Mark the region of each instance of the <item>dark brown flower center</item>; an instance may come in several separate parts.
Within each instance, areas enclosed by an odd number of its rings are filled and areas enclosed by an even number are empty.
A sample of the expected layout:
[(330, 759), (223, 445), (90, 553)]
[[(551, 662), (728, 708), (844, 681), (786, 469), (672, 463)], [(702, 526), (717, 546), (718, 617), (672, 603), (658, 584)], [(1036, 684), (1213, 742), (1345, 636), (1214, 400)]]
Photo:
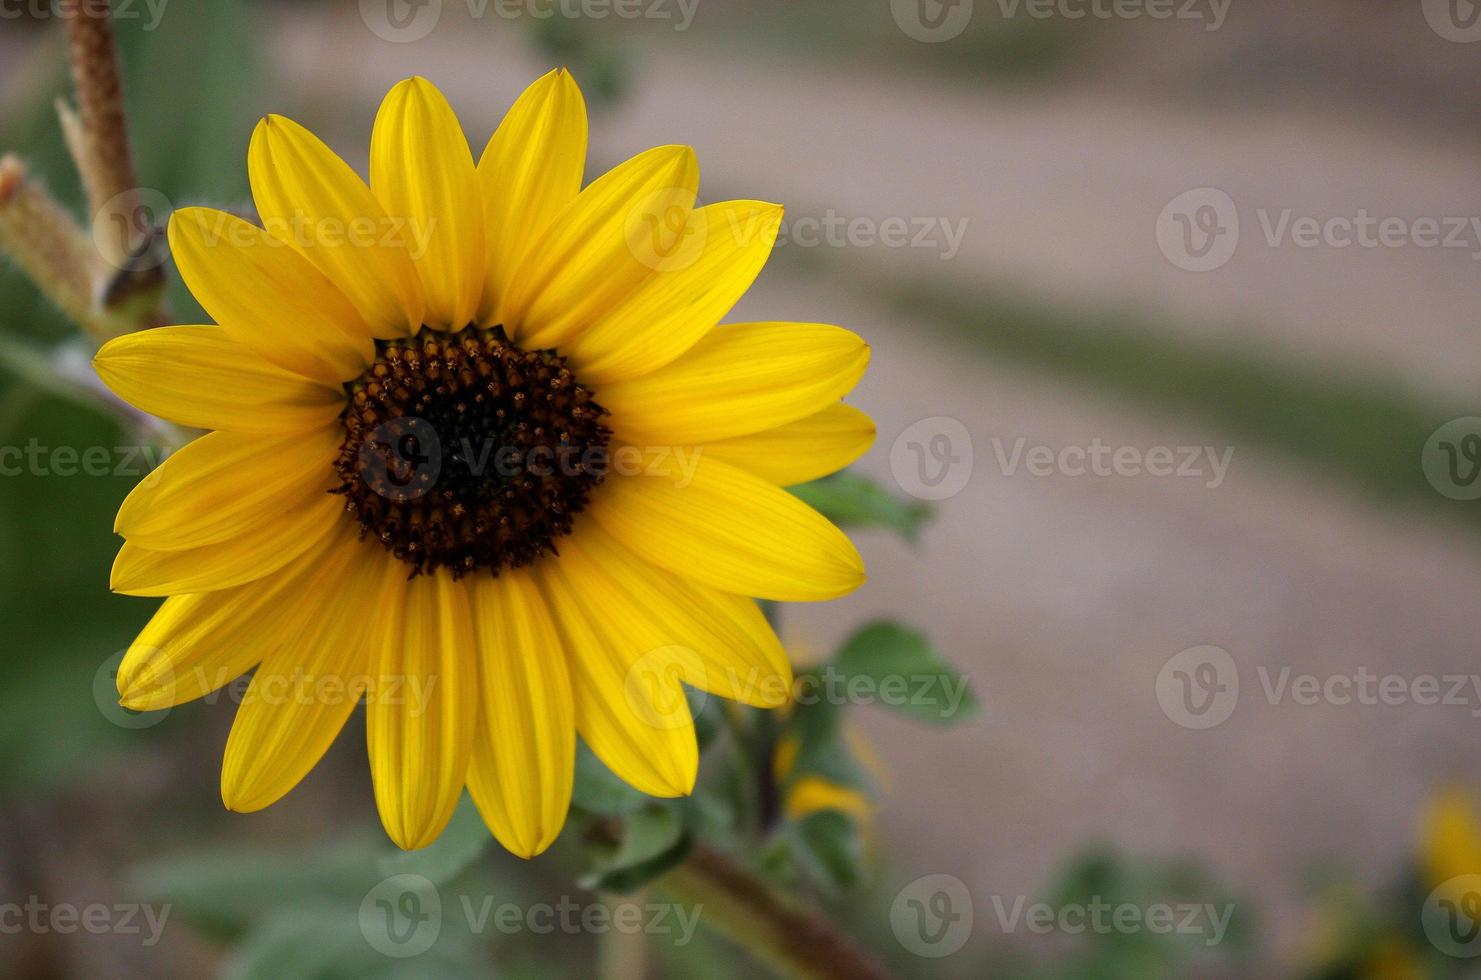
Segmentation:
[(414, 338), (379, 343), (377, 361), (348, 388), (350, 401), (343, 417), (345, 438), (335, 465), (349, 511), (362, 526), (362, 537), (371, 535), (418, 574), (445, 566), (459, 576), (482, 569), (524, 566), (556, 550), (555, 540), (571, 532), (573, 520), (605, 473), (610, 432), (601, 422), (605, 413), (554, 350), (526, 351), (512, 345), (501, 328), (468, 328), (452, 334), (424, 328)]

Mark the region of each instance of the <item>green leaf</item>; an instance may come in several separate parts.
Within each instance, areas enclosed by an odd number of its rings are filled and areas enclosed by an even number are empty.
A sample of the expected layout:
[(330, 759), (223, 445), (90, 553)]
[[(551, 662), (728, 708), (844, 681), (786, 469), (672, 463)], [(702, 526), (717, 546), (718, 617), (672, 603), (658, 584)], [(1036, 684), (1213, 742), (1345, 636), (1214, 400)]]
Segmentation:
[(602, 861), (602, 868), (580, 880), (582, 885), (597, 891), (628, 892), (633, 891), (672, 868), (687, 856), (691, 844), (681, 814), (674, 806), (653, 804), (623, 818), (621, 839), (615, 850)]
[(920, 529), (932, 514), (931, 505), (917, 500), (906, 500), (891, 494), (872, 480), (856, 473), (846, 471), (820, 480), (789, 488), (792, 493), (840, 526), (865, 528), (882, 527), (894, 531), (912, 543), (917, 539)]
[(377, 866), (382, 874), (387, 876), (405, 873), (420, 875), (439, 885), (447, 883), (455, 878), (482, 855), (493, 839), (470, 797), (465, 794), (444, 832), (428, 847), (415, 851), (397, 851), (380, 859)]
[(797, 862), (804, 872), (831, 894), (855, 887), (863, 877), (863, 851), (862, 838), (856, 823), (846, 815), (835, 810), (823, 810), (811, 814), (791, 826)]
[(611, 867), (616, 868), (637, 865), (661, 854), (673, 846), (684, 832), (684, 826), (677, 811), (671, 807), (654, 805), (647, 807), (629, 816), (624, 822), (623, 838), (618, 850), (609, 863)]
[(205, 934), (220, 940), (233, 940), (247, 931), (253, 922), (282, 905), (285, 894), (301, 905), (353, 905), (384, 876), (377, 873), (372, 856), (380, 843), (367, 836), (332, 846), (285, 852), (269, 852), (234, 847), (171, 855), (136, 867), (130, 875), (130, 893), (146, 897), (150, 901), (168, 902), (179, 909), (178, 914)]
[[(963, 674), (952, 669), (923, 635), (892, 621), (881, 621), (867, 625), (848, 640), (831, 665), (843, 675), (850, 695), (871, 701), (914, 720), (935, 724), (953, 724), (975, 716), (980, 707)], [(863, 686), (854, 683), (855, 678), (868, 678), (868, 684)]]
[(572, 804), (590, 813), (622, 816), (636, 812), (647, 804), (651, 798), (628, 785), (603, 764), (583, 741), (578, 741)]

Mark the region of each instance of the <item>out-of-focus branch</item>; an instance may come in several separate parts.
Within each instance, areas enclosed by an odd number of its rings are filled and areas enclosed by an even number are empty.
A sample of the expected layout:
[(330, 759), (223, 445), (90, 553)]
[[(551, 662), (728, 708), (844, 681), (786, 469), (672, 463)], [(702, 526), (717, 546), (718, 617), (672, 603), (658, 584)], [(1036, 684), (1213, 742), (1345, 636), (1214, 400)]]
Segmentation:
[(785, 977), (809, 980), (889, 980), (890, 976), (881, 965), (842, 934), (831, 921), (790, 896), (775, 889), (726, 855), (700, 842), (682, 864), (655, 882), (654, 889), (683, 903), (700, 907), (704, 921)]
[(66, 315), (103, 340), (115, 332), (95, 308), (92, 286), (96, 260), (92, 242), (71, 217), (41, 186), (31, 179), (18, 158), (8, 155), (0, 158), (0, 250), (12, 258), (21, 269)]
[[(140, 245), (133, 222), (138, 204), (137, 185), (129, 143), (127, 120), (108, 0), (61, 0), (61, 14), (67, 25), (72, 76), (78, 104), (78, 114), (73, 125), (63, 116), (63, 127), (86, 191), (90, 212), (117, 232), (116, 253), (105, 256), (113, 265), (121, 265)], [(115, 214), (123, 217), (121, 223), (111, 218)]]
[(154, 217), (140, 196), (129, 142), (128, 123), (108, 0), (61, 0), (61, 11), (67, 24), (71, 70), (77, 101), (76, 110), (59, 100), (57, 111), (66, 144), (82, 179), (92, 223), (92, 239), (102, 260), (95, 298), (112, 320), (125, 322), (127, 330), (157, 324), (165, 320), (159, 309), (164, 279), (163, 268), (155, 253), (159, 245)]

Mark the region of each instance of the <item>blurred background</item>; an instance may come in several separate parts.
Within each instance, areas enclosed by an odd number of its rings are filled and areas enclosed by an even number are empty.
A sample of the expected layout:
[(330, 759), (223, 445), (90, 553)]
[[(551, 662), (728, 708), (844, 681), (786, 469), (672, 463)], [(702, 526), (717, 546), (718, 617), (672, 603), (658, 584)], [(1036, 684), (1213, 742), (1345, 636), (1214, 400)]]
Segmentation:
[[(370, 125), (383, 92), (410, 73), (430, 77), (457, 108), (476, 151), (523, 86), (556, 64), (572, 68), (592, 107), (591, 176), (647, 146), (679, 142), (698, 149), (704, 199), (766, 198), (789, 208), (772, 263), (733, 317), (845, 323), (874, 346), (873, 367), (853, 399), (879, 422), (878, 445), (857, 467), (903, 501), (930, 500), (934, 514), (910, 540), (879, 530), (857, 534), (872, 581), (847, 600), (785, 610), (785, 636), (799, 653), (830, 649), (867, 618), (911, 621), (968, 677), (982, 707), (971, 722), (942, 730), (866, 705), (850, 713), (889, 785), (870, 817), (870, 872), (829, 906), (902, 977), (1462, 976), (1481, 946), (1449, 945), (1421, 920), (1432, 888), (1481, 868), (1469, 796), (1480, 788), (1481, 484), (1481, 333), (1481, 25), (1466, 0), (1119, 0), (737, 0), (314, 2), (115, 0), (141, 182), (167, 206), (247, 207), (245, 147), (258, 116), (277, 111), (310, 126), (364, 173)], [(171, 904), (159, 935), (1, 928), (0, 973), (34, 976), (586, 975), (599, 937), (485, 933), (440, 942), (433, 961), (356, 960), (331, 942), (326, 909), (360, 902), (365, 854), (383, 851), (357, 724), (295, 793), (258, 816), (225, 813), (216, 782), (232, 709), (226, 698), (141, 717), (113, 708), (111, 665), (150, 613), (150, 603), (108, 594), (112, 514), (139, 474), (64, 476), (43, 465), (0, 476), (0, 902)], [(81, 207), (51, 103), (68, 90), (63, 26), (48, 3), (0, 0), (0, 150), (18, 152), (60, 198)], [(0, 446), (122, 446), (115, 423), (0, 366)], [(1191, 930), (1030, 928), (1013, 908), (1093, 901), (1190, 911)], [(531, 903), (574, 893), (560, 851), (530, 864), (490, 852), (458, 893)], [(0, 334), (47, 346), (70, 330), (17, 271), (0, 267)], [(925, 875), (951, 878), (953, 951), (911, 940), (896, 913)], [(687, 944), (656, 942), (651, 976), (749, 976), (751, 967), (704, 931)], [(177, 318), (199, 315), (177, 289)]]

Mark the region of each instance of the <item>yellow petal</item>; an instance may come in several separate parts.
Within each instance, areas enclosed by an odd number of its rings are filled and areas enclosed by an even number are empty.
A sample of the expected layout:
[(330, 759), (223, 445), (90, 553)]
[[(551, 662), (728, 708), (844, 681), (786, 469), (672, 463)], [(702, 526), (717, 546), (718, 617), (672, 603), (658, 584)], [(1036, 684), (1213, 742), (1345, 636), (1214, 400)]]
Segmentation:
[(594, 522), (586, 522), (575, 534), (561, 542), (560, 562), (572, 562), (586, 587), (613, 600), (602, 605), (612, 630), (645, 651), (670, 650), (673, 663), (684, 671), (683, 680), (690, 685), (730, 699), (767, 709), (789, 703), (792, 680), (791, 666), (784, 649), (756, 603), (748, 597), (720, 592), (655, 566), (628, 551)]
[(563, 350), (584, 382), (598, 384), (640, 377), (674, 361), (708, 333), (747, 291), (770, 255), (782, 218), (781, 206), (753, 201), (732, 201), (696, 209), (690, 213), (683, 255), (676, 253), (672, 262), (658, 269), (618, 306), (572, 340)]
[(300, 253), (256, 226), (227, 213), (206, 208), (193, 207), (174, 212), (169, 222), (169, 243), (180, 274), (196, 299), (233, 339), (266, 360), (289, 371), (334, 385), (357, 376), (374, 359), (374, 343), (362, 319), (342, 293)]
[(156, 596), (226, 589), (260, 579), (287, 565), (346, 522), (343, 499), (316, 487), (304, 496), (284, 498), (282, 514), (259, 527), (218, 543), (182, 550), (162, 551), (149, 549), (126, 540), (112, 568), (111, 589), (119, 594)]
[(626, 441), (641, 445), (696, 445), (775, 428), (816, 413), (845, 395), (866, 371), (870, 349), (856, 334), (836, 326), (793, 323), (753, 323), (722, 326), (711, 331), (679, 360), (645, 377), (602, 387), (598, 401), (611, 412), (611, 427)]
[(544, 561), (534, 567), (568, 655), (578, 731), (596, 755), (618, 776), (650, 796), (671, 797), (691, 793), (699, 767), (697, 742), (686, 699), (672, 660), (663, 651), (643, 662), (647, 651), (617, 625), (624, 597), (601, 590), (602, 580), (580, 573), (590, 567), (558, 558)]
[(875, 441), (876, 429), (873, 420), (862, 411), (840, 402), (805, 418), (768, 430), (706, 444), (701, 451), (707, 458), (720, 460), (742, 468), (780, 486), (791, 486), (820, 478), (842, 469), (863, 455)]
[(530, 348), (552, 347), (563, 343), (614, 307), (643, 282), (681, 243), (698, 184), (698, 167), (692, 148), (666, 145), (649, 150), (616, 167), (589, 185), (554, 219), (549, 229), (526, 253), (510, 285), (499, 317), (511, 338)]
[(332, 468), (343, 434), (337, 426), (326, 426), (308, 434), (273, 438), (224, 432), (208, 433), (167, 458), (161, 467), (141, 481), (123, 502), (113, 528), (133, 543), (152, 550), (179, 550), (212, 544), (262, 528), (312, 492), (326, 493), (339, 482)]
[(470, 580), (478, 648), (480, 712), (468, 774), (468, 786), (473, 799), (493, 835), (512, 852), (527, 859), (544, 851), (556, 838), (565, 821), (573, 786), (576, 728), (566, 656), (539, 590), (526, 572), (517, 569), (503, 571), (498, 578), (482, 574)]
[(585, 103), (576, 82), (565, 69), (554, 70), (532, 84), (515, 102), (488, 143), (476, 168), (483, 205), (486, 275), (478, 322), (487, 326), (497, 322), (500, 305), (523, 255), (580, 192), (587, 149), (587, 119)]
[(454, 112), (441, 92), (424, 78), (416, 77), (400, 81), (384, 98), (373, 127), (370, 157), (371, 187), (388, 215), (419, 231), (422, 245), (411, 254), (424, 288), (426, 300), (425, 324), (458, 330), (475, 320), (483, 287), (485, 268), (482, 206), (471, 151)]
[(248, 813), (271, 805), (293, 788), (318, 762), (345, 724), (364, 690), (369, 666), (368, 629), (375, 618), (379, 589), (387, 564), (399, 564), (378, 546), (356, 540), (354, 534), (345, 532), (287, 603), (280, 644), (259, 665), (239, 708), (226, 746), (221, 774), (221, 794), (227, 809)]
[[(218, 689), (244, 674), (277, 647), (294, 624), (285, 625), (285, 615), (302, 594), (303, 578), (321, 565), (324, 554), (338, 539), (333, 535), (325, 537), (277, 575), (227, 590), (168, 597), (127, 651), (116, 677), (122, 705), (135, 710), (153, 710), (175, 706)], [(352, 526), (345, 533), (354, 536)]]
[(368, 187), (350, 167), (309, 131), (285, 117), (271, 115), (259, 122), (250, 142), (248, 162), (252, 194), (263, 226), (276, 237), (293, 245), (336, 285), (353, 304), (374, 336), (385, 338), (408, 336), (422, 324), (424, 302), (422, 289), (410, 256), (424, 230), (390, 219)]
[(407, 580), (404, 563), (390, 565), (379, 600), (384, 618), (377, 626), (371, 688), (366, 695), (368, 746), (376, 800), (383, 826), (392, 840), (405, 850), (423, 847), (435, 840), (450, 819), (465, 784), (478, 708), (477, 672), (474, 660), (475, 645), (467, 585), (444, 570)]
[(786, 791), (785, 812), (788, 819), (796, 821), (816, 812), (827, 810), (839, 811), (860, 820), (866, 820), (872, 815), (873, 807), (868, 797), (856, 790), (842, 786), (817, 776), (809, 775), (800, 778)]
[(862, 560), (846, 536), (817, 512), (773, 484), (719, 460), (653, 454), (641, 467), (640, 475), (623, 475), (625, 465), (621, 448), (614, 453), (614, 472), (593, 496), (589, 512), (618, 541), (648, 561), (723, 591), (784, 601), (828, 600), (851, 592), (866, 580)]
[(217, 326), (170, 326), (131, 333), (107, 342), (92, 362), (102, 381), (118, 396), (143, 411), (188, 427), (260, 434), (307, 431), (321, 427), (337, 417), (345, 405), (344, 389), (311, 381), (264, 362)]

